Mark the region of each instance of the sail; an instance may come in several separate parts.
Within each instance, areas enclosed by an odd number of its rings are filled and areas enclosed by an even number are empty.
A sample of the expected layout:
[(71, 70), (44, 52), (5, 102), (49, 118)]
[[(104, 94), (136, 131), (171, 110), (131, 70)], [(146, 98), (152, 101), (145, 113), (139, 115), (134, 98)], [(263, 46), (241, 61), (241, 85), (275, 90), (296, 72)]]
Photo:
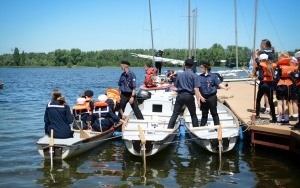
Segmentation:
[(154, 61), (157, 62), (165, 62), (170, 63), (174, 65), (183, 65), (184, 61), (183, 60), (173, 59), (160, 57), (148, 55), (133, 53), (130, 54), (134, 57), (138, 57), (140, 58), (152, 60), (154, 58)]

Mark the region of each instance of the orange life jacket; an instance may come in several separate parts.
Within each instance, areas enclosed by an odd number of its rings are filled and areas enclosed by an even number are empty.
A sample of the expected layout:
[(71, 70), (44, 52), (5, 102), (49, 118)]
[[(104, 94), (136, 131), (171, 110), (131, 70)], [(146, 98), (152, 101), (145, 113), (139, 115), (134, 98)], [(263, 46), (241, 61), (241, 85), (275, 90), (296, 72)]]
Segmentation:
[(290, 66), (290, 64), (291, 58), (285, 58), (281, 59), (281, 60), (277, 62), (277, 65), (281, 67), (281, 76), (279, 82), (277, 83), (278, 87), (280, 85), (284, 85), (289, 86), (293, 84), (293, 83), (292, 79), (288, 73), (291, 72), (297, 72), (297, 67), (295, 66)]
[(105, 102), (102, 102), (98, 101), (94, 103), (94, 108), (93, 113), (109, 112), (107, 111), (109, 111), (108, 106), (109, 105)]
[(106, 94), (109, 100), (110, 98), (114, 103), (114, 105), (113, 110), (117, 110), (116, 108), (119, 103), (120, 103), (120, 98), (121, 100), (120, 94), (118, 90), (112, 88), (108, 88), (106, 92)]
[(83, 113), (89, 113), (91, 110), (90, 105), (90, 101), (87, 101), (83, 104), (78, 104), (73, 107), (74, 115), (79, 115)]
[(145, 81), (144, 83), (146, 87), (156, 87), (156, 83), (155, 85), (153, 78), (154, 80), (155, 69), (153, 68), (148, 68), (146, 71)]
[[(264, 78), (263, 78), (262, 82), (272, 82), (273, 80), (273, 76), (269, 75), (268, 70), (267, 64), (265, 62), (261, 62), (263, 63), (260, 63), (260, 65), (262, 68), (264, 74)], [(275, 69), (276, 65), (275, 63), (272, 63), (273, 69)]]

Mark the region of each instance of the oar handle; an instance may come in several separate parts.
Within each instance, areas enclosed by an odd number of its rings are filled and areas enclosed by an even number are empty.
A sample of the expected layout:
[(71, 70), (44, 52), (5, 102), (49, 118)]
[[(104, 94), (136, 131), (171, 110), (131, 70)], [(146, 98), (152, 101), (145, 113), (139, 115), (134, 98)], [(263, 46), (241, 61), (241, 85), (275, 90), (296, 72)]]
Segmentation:
[(142, 130), (140, 125), (138, 125), (138, 128), (140, 136), (141, 142), (142, 144), (146, 144), (146, 141), (144, 133)]
[(218, 130), (218, 141), (222, 141), (222, 127), (220, 123)]
[(49, 146), (51, 147), (54, 146), (54, 142), (53, 133), (53, 129), (51, 129), (50, 136)]

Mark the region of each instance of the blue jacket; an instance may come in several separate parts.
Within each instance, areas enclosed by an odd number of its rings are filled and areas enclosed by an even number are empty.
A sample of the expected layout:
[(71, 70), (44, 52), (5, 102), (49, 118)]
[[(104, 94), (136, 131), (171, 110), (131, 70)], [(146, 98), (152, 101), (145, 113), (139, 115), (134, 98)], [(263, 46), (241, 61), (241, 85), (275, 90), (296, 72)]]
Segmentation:
[(73, 137), (70, 125), (73, 121), (74, 117), (71, 113), (70, 108), (67, 104), (66, 106), (60, 104), (58, 101), (55, 100), (50, 102), (46, 105), (45, 115), (44, 113), (45, 131), (45, 133), (49, 135), (50, 137), (51, 129), (55, 130), (54, 131), (54, 138), (68, 138)]
[(136, 85), (136, 77), (134, 73), (129, 70), (127, 73), (125, 72), (122, 73), (119, 80), (118, 85), (119, 86), (120, 86), (121, 93), (122, 92), (131, 93), (134, 87), (135, 89)]
[(217, 88), (218, 86), (221, 82), (218, 76), (217, 75), (210, 72), (209, 71), (207, 75), (203, 74), (203, 73), (199, 75), (199, 79), (200, 85), (199, 89), (202, 96), (205, 97), (216, 94), (217, 92)]

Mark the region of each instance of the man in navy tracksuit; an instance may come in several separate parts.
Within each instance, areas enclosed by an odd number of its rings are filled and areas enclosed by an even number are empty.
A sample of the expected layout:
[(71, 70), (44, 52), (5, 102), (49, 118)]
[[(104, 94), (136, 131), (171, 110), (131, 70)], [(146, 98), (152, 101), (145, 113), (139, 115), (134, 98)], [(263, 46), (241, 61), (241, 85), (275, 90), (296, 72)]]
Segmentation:
[(48, 134), (50, 137), (51, 129), (53, 129), (53, 137), (56, 138), (68, 138), (73, 137), (73, 131), (71, 131), (71, 129), (70, 124), (73, 122), (74, 118), (72, 114), (71, 113), (70, 107), (66, 104), (65, 100), (60, 91), (56, 89), (54, 89), (52, 93), (52, 101), (47, 104), (44, 116), (45, 128), (45, 134)]
[(174, 107), (173, 113), (168, 124), (168, 129), (174, 128), (176, 120), (181, 111), (183, 106), (185, 105), (188, 109), (190, 113), (193, 127), (198, 127), (198, 120), (196, 112), (196, 108), (194, 95), (196, 95), (198, 106), (200, 105), (200, 95), (198, 87), (200, 86), (198, 80), (197, 81), (197, 76), (191, 69), (195, 61), (191, 59), (187, 59), (185, 62), (185, 70), (184, 72), (179, 74), (174, 83), (174, 86), (176, 86), (178, 95), (177, 95)]

